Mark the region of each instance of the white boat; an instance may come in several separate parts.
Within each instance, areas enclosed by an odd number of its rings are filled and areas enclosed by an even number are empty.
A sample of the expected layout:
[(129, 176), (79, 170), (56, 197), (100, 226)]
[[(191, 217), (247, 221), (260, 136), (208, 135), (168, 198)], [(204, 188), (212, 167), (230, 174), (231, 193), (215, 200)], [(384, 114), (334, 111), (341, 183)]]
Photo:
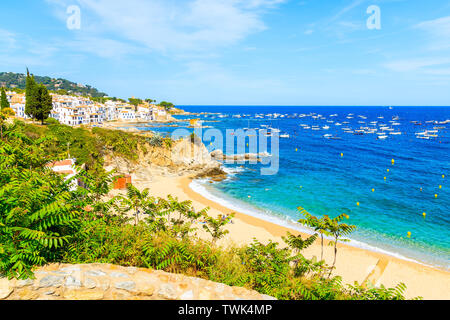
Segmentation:
[(291, 136), (288, 134), (282, 134), (281, 133), (280, 138), (288, 138)]
[(383, 140), (387, 138), (389, 136), (384, 135), (380, 135), (379, 137), (378, 135), (378, 139)]
[(399, 132), (390, 132), (391, 135), (400, 135), (403, 133)]

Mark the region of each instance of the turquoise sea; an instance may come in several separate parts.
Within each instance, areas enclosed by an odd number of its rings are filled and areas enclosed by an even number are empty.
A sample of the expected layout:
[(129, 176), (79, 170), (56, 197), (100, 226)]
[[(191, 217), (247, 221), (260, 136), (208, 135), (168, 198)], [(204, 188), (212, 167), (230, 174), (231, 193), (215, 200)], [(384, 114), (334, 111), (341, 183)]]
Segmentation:
[[(240, 164), (226, 166), (231, 178), (224, 181), (212, 184), (200, 181), (192, 185), (196, 190), (235, 209), (262, 217), (268, 220), (283, 224), (290, 224), (300, 218), (296, 209), (299, 205), (318, 217), (324, 214), (333, 216), (343, 213), (350, 214), (349, 222), (358, 226), (357, 231), (350, 236), (354, 244), (450, 270), (450, 120), (450, 107), (291, 107), (269, 106), (179, 106), (186, 111), (215, 113), (194, 116), (204, 121), (204, 125), (219, 129), (225, 134), (225, 129), (250, 128), (261, 129), (271, 127), (290, 137), (280, 138), (280, 157), (279, 170), (276, 175), (264, 176), (260, 174), (260, 165)], [(169, 133), (175, 128), (165, 127), (143, 127), (139, 129)], [(177, 116), (183, 119), (193, 116)]]

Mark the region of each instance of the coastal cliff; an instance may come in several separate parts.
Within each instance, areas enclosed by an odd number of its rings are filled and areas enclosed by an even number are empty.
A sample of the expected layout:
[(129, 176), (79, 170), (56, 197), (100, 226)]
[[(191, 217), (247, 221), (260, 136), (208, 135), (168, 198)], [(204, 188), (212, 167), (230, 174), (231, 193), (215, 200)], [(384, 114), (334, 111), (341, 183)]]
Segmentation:
[(221, 167), (221, 163), (213, 159), (203, 143), (198, 139), (185, 138), (173, 142), (171, 146), (152, 146), (149, 144), (138, 146), (137, 155), (137, 160), (131, 160), (111, 152), (105, 155), (104, 160), (104, 168), (108, 171), (115, 170), (117, 173), (130, 175), (135, 182), (151, 180), (151, 177), (155, 175), (183, 176), (188, 174), (196, 176), (220, 178), (224, 178), (226, 174)]

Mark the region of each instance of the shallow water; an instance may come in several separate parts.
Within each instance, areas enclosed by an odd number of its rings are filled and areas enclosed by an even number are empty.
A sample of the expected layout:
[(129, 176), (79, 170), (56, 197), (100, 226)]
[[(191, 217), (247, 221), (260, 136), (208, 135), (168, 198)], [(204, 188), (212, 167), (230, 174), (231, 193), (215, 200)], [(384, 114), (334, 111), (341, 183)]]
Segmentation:
[[(297, 221), (300, 217), (296, 209), (300, 205), (314, 215), (327, 214), (333, 216), (343, 213), (350, 214), (349, 222), (359, 227), (350, 238), (401, 256), (449, 269), (450, 265), (450, 175), (450, 124), (425, 123), (432, 120), (440, 122), (450, 119), (450, 107), (397, 107), (390, 109), (385, 107), (313, 107), (179, 106), (187, 111), (196, 112), (216, 112), (228, 116), (220, 119), (217, 115), (200, 116), (206, 126), (211, 126), (220, 130), (242, 128), (259, 128), (263, 125), (268, 125), (290, 135), (288, 139), (280, 138), (280, 167), (277, 176), (260, 176), (260, 165), (227, 165), (234, 172), (230, 179), (213, 185), (204, 185), (203, 191), (221, 201), (227, 201), (243, 211), (253, 212), (278, 221)], [(377, 134), (354, 135), (341, 129), (349, 127), (353, 131), (363, 127), (377, 128), (379, 133), (383, 124), (403, 134), (391, 135), (388, 130), (386, 140), (377, 140)], [(437, 138), (418, 139), (416, 133), (434, 129), (438, 126)], [(276, 119), (265, 116), (274, 112), (291, 116)], [(175, 128), (141, 128), (170, 133)], [(325, 119), (314, 119), (311, 115), (299, 118), (298, 114), (320, 114)], [(300, 125), (319, 126), (320, 130), (303, 129)], [(336, 136), (341, 140), (325, 139), (325, 134)], [(392, 125), (392, 119), (397, 116), (399, 125)], [(233, 114), (248, 115), (233, 119)], [(254, 114), (263, 114), (264, 118), (256, 118)], [(369, 123), (373, 121), (379, 121), (374, 125)], [(322, 128), (329, 125), (328, 131)], [(410, 122), (419, 121), (421, 125)], [(406, 237), (411, 231), (411, 238)], [(343, 124), (337, 127), (336, 122)]]

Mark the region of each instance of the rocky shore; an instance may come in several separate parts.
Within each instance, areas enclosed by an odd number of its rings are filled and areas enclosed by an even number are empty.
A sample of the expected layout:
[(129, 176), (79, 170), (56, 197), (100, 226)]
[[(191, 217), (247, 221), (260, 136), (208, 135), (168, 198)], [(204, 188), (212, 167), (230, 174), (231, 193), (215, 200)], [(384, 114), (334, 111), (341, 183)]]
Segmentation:
[(213, 158), (200, 139), (185, 138), (174, 142), (171, 147), (146, 145), (143, 149), (141, 146), (137, 152), (139, 158), (135, 161), (129, 160), (111, 153), (105, 156), (105, 161), (104, 166), (107, 171), (115, 170), (116, 173), (130, 175), (134, 184), (140, 182), (151, 181), (153, 176), (181, 176), (190, 175), (203, 178), (210, 177), (219, 180), (226, 178), (226, 174), (222, 169), (222, 164)]

